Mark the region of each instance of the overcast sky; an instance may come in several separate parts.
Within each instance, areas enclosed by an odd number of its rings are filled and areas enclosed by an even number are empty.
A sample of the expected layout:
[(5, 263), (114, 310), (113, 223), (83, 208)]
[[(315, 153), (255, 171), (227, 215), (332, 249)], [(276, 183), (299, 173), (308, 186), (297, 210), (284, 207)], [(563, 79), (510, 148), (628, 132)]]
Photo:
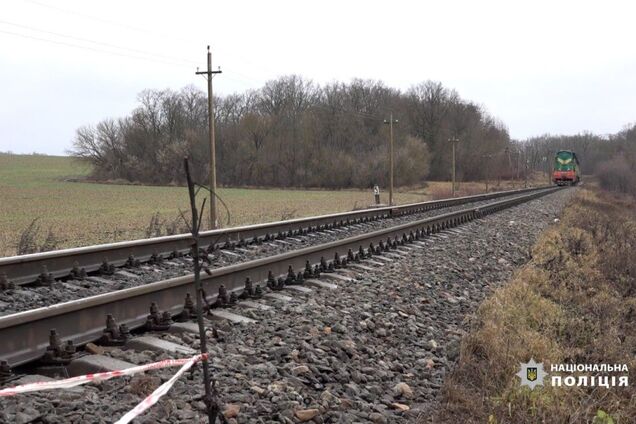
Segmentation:
[(635, 7), (628, 2), (604, 1), (375, 1), (147, 1), (3, 0), (0, 7), (0, 151), (61, 154), (70, 148), (76, 128), (105, 118), (125, 116), (135, 105), (137, 93), (146, 88), (180, 88), (191, 83), (205, 90), (205, 79), (194, 75), (197, 66), (205, 67), (206, 44), (212, 45), (214, 65), (222, 68), (223, 74), (215, 78), (215, 91), (224, 94), (260, 87), (265, 81), (293, 72), (320, 83), (356, 78), (377, 79), (402, 90), (427, 79), (438, 80), (467, 99), (480, 103), (507, 125), (513, 138), (524, 138), (545, 133), (575, 133), (586, 130), (604, 134), (619, 131), (625, 124), (636, 121), (636, 54), (634, 30)]

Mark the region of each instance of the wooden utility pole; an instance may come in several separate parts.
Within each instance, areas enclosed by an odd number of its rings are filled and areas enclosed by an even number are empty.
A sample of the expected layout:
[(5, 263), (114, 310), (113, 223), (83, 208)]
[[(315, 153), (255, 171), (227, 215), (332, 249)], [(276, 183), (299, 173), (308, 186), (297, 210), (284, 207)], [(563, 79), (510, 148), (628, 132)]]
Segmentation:
[(451, 143), (452, 147), (452, 197), (455, 197), (456, 185), (456, 145), (459, 141), (459, 139), (455, 137), (448, 139)]
[(394, 120), (391, 112), (389, 120), (384, 120), (384, 124), (388, 124), (390, 129), (389, 144), (389, 205), (392, 206), (393, 204), (393, 199), (394, 177), (394, 152), (393, 129), (393, 124), (398, 122), (398, 120)]
[(528, 188), (528, 181), (529, 175), (528, 177), (529, 167), (528, 150), (527, 146), (528, 145), (524, 146), (524, 161), (525, 165), (524, 172), (524, 188)]
[(520, 181), (520, 166), (521, 158), (521, 149), (518, 149), (517, 153), (516, 166), (516, 180), (519, 181)]
[(512, 180), (514, 180), (514, 170), (512, 164), (511, 154), (511, 150), (508, 146), (507, 148), (506, 146), (505, 151), (508, 157), (509, 167), (509, 173), (510, 171), (509, 178)]
[(220, 69), (216, 71), (212, 71), (212, 58), (210, 48), (210, 46), (207, 46), (207, 71), (197, 71), (196, 75), (206, 75), (208, 86), (208, 116), (210, 147), (210, 162), (209, 175), (210, 197), (210, 228), (213, 229), (218, 228), (217, 208), (216, 187), (216, 165), (215, 142), (214, 108), (213, 101), (213, 90), (212, 81), (213, 75), (223, 73)]
[(487, 159), (487, 162), (485, 163), (486, 169), (486, 186), (485, 191), (488, 192), (489, 188), (490, 171), (492, 163), (492, 158), (495, 156), (492, 154), (483, 154), (482, 157)]

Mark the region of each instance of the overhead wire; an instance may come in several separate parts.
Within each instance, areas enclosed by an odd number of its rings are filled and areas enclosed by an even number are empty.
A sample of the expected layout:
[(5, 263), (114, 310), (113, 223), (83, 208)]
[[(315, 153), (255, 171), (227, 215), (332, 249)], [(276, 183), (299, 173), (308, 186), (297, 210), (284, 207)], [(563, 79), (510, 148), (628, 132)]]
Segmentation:
[[(104, 18), (56, 6), (43, 3), (36, 0), (25, 0), (34, 5), (51, 9), (60, 12), (82, 17), (106, 24), (154, 36), (158, 36), (167, 40), (174, 41), (191, 44), (192, 40), (186, 39), (172, 33), (168, 34), (160, 31), (146, 29)], [(259, 63), (255, 63), (250, 59), (237, 54), (233, 52), (224, 52), (224, 54), (235, 57), (247, 63), (251, 64), (252, 67), (257, 67), (268, 72), (272, 73), (276, 72)]]
[(6, 34), (23, 38), (45, 42), (60, 45), (81, 49), (97, 52), (109, 54), (111, 55), (125, 57), (159, 63), (182, 67), (186, 67), (186, 64), (160, 59), (156, 59), (149, 57), (129, 54), (118, 52), (76, 44), (55, 40), (14, 32), (4, 30), (0, 30), (0, 33)]
[[(116, 56), (123, 57), (150, 62), (164, 64), (186, 69), (192, 70), (193, 66), (179, 61), (170, 60), (131, 54), (94, 47), (41, 37), (0, 29), (0, 33), (22, 38), (58, 45), (106, 54)], [(247, 88), (252, 80), (231, 75), (232, 74), (225, 74), (224, 77), (235, 81), (245, 85)]]
[(160, 36), (172, 40), (178, 40), (184, 42), (189, 42), (188, 40), (182, 39), (172, 34), (167, 34), (138, 27), (132, 25), (126, 24), (92, 15), (44, 3), (34, 0), (25, 0), (29, 3), (54, 10), (60, 12), (78, 16), (107, 24), (134, 31), (150, 34), (156, 36)]
[(161, 54), (128, 47), (125, 47), (110, 43), (74, 36), (53, 31), (40, 29), (35, 27), (16, 23), (0, 19), (0, 24), (8, 25), (37, 32), (53, 35), (60, 37), (79, 41), (98, 45), (131, 52), (160, 58), (165, 60), (178, 61), (191, 64), (197, 64), (198, 62), (186, 59), (169, 56)]

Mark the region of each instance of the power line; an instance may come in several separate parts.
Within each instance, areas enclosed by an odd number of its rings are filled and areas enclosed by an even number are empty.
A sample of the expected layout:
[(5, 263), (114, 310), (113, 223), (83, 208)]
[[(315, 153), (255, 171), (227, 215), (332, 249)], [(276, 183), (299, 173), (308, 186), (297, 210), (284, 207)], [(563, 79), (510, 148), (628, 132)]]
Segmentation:
[(149, 34), (157, 36), (157, 35), (171, 40), (178, 40), (184, 42), (190, 42), (187, 40), (178, 38), (171, 34), (166, 34), (137, 27), (106, 19), (100, 17), (71, 10), (43, 3), (33, 0), (25, 0), (32, 4), (51, 9), (61, 12), (82, 17), (85, 18), (126, 29)]
[[(6, 34), (31, 40), (80, 49), (117, 56), (135, 59), (157, 63), (165, 64), (178, 67), (191, 69), (191, 66), (181, 62), (160, 59), (118, 52), (92, 47), (45, 38), (0, 29), (0, 33)], [(256, 81), (252, 79), (236, 77), (228, 73), (227, 78), (244, 84), (246, 83), (255, 82), (262, 86), (262, 82)]]
[(162, 54), (154, 53), (132, 48), (120, 46), (114, 44), (93, 40), (75, 36), (69, 35), (47, 30), (40, 29), (30, 26), (2, 20), (0, 20), (0, 24), (10, 25), (16, 27), (61, 37), (94, 44), (117, 49), (131, 51), (129, 52), (138, 53), (150, 56), (154, 56), (163, 59), (178, 61), (190, 64), (195, 64), (195, 61), (175, 57), (167, 56)]
[(4, 30), (0, 30), (0, 33), (8, 34), (10, 35), (28, 39), (40, 41), (48, 43), (66, 46), (81, 49), (118, 56), (131, 58), (172, 65), (182, 67), (190, 67), (182, 63), (174, 62), (165, 60), (155, 59), (148, 57), (139, 56), (117, 52), (85, 46), (54, 40), (18, 33)]
[[(158, 31), (154, 31), (115, 21), (88, 14), (83, 13), (47, 4), (34, 0), (25, 0), (34, 5), (35, 5), (55, 10), (59, 12), (77, 16), (89, 19), (106, 24), (146, 34), (154, 36), (158, 36), (171, 41), (178, 41), (184, 43), (189, 44), (193, 41), (176, 36), (173, 34), (168, 34)], [(270, 72), (274, 71), (273, 70), (264, 66), (260, 63), (255, 62), (249, 58), (238, 55), (233, 52), (225, 52), (225, 54), (232, 56), (250, 64), (253, 67), (258, 67), (263, 70)]]

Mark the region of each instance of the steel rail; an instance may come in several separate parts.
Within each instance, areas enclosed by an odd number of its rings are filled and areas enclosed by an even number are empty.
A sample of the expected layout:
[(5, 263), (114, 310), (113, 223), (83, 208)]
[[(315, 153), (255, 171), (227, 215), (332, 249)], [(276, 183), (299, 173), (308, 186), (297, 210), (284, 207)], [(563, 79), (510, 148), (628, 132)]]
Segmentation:
[[(42, 272), (50, 273), (55, 278), (67, 277), (74, 267), (90, 272), (97, 271), (104, 262), (116, 266), (123, 266), (131, 256), (142, 262), (148, 261), (153, 255), (164, 256), (173, 252), (185, 253), (190, 251), (192, 240), (190, 234), (175, 235), (67, 249), (9, 257), (0, 258), (0, 276), (17, 285), (27, 284), (36, 281)], [(545, 189), (546, 187), (512, 190), (447, 199), (414, 203), (391, 207), (384, 207), (310, 217), (202, 232), (200, 236), (200, 247), (205, 248), (212, 244), (235, 243), (257, 239), (262, 239), (268, 235), (284, 238), (287, 234), (296, 234), (300, 231), (310, 231), (323, 227), (337, 227), (385, 218), (396, 217), (478, 201), (488, 200)]]
[[(12, 367), (38, 359), (45, 352), (51, 329), (56, 329), (61, 338), (71, 340), (77, 345), (98, 339), (104, 330), (106, 314), (112, 314), (118, 322), (127, 324), (132, 330), (144, 324), (151, 304), (155, 302), (161, 311), (169, 311), (173, 316), (181, 312), (186, 294), (193, 294), (193, 275), (187, 275), (145, 285), (0, 317), (0, 359), (7, 360)], [(407, 237), (412, 233), (424, 236), (477, 219), (483, 216), (554, 192), (559, 187), (552, 187), (516, 197), (423, 219), (360, 235), (212, 270), (212, 275), (202, 275), (202, 284), (210, 302), (215, 302), (219, 286), (224, 285), (229, 292), (241, 290), (248, 276), (256, 284), (266, 280), (270, 272), (275, 276), (286, 275), (289, 266), (298, 271), (304, 269), (306, 262), (317, 264), (324, 258), (334, 258), (336, 253), (341, 257), (350, 249), (354, 252), (367, 248), (372, 242), (376, 245), (388, 239)]]

